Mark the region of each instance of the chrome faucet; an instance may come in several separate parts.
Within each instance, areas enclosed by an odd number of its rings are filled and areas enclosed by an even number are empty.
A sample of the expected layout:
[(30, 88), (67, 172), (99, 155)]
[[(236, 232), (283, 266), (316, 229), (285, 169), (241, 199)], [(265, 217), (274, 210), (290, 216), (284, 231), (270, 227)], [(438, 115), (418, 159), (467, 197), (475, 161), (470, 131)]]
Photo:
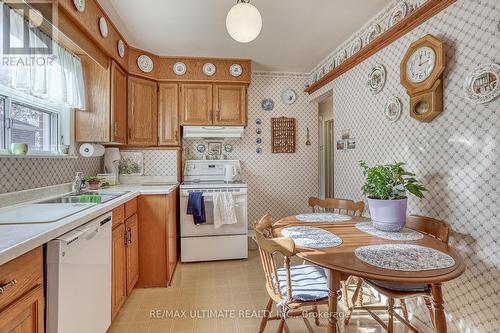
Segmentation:
[(86, 188), (85, 181), (82, 175), (82, 172), (77, 172), (74, 180), (72, 184), (72, 192), (75, 194), (81, 194), (81, 193), (86, 191)]

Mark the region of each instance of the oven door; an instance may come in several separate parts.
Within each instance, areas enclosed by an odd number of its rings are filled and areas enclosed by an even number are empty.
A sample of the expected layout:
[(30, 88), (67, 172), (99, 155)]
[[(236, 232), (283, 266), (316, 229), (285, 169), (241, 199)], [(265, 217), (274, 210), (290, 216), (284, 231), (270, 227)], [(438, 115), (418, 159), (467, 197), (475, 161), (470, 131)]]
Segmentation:
[[(181, 190), (180, 197), (180, 221), (181, 237), (195, 237), (202, 236), (225, 235), (236, 235), (247, 234), (248, 225), (247, 218), (247, 193), (232, 192), (234, 201), (237, 220), (237, 223), (228, 225), (223, 225), (217, 229), (214, 226), (214, 204), (213, 200), (214, 194), (214, 190), (193, 190), (203, 192), (206, 217), (207, 222), (197, 225), (195, 224), (192, 216), (187, 214), (187, 208), (189, 192), (190, 190)], [(215, 191), (230, 191), (230, 189), (221, 189)]]

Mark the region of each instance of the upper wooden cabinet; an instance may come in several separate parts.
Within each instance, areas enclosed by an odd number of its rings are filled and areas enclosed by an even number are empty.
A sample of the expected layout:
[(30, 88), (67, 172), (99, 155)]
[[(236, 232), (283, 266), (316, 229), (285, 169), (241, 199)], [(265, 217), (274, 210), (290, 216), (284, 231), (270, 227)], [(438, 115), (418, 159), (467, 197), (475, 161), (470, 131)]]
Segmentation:
[(206, 125), (212, 123), (213, 115), (212, 97), (213, 93), (213, 84), (203, 84), (194, 83), (190, 84), (180, 84), (180, 125)]
[(178, 115), (179, 113), (179, 85), (174, 83), (159, 83), (158, 124), (158, 146), (177, 146), (180, 144)]
[(156, 82), (150, 80), (129, 76), (128, 81), (128, 145), (151, 146), (155, 146), (157, 142), (157, 91), (158, 87)]
[(246, 85), (236, 84), (214, 84), (214, 91), (213, 106), (214, 114), (213, 125), (247, 125), (247, 101), (246, 92), (247, 88)]
[(110, 103), (111, 111), (111, 130), (110, 134), (112, 142), (125, 144), (127, 141), (127, 73), (122, 68), (112, 61), (111, 66), (111, 99)]

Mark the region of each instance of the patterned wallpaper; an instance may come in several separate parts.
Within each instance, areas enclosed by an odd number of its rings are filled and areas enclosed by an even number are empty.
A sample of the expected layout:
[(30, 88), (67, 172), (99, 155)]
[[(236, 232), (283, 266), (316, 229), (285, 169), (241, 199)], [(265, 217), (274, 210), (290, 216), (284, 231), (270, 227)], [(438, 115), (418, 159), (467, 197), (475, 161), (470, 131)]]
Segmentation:
[(94, 175), (102, 170), (102, 157), (84, 158), (24, 158), (0, 157), (0, 193), (5, 193), (71, 182), (74, 179), (76, 172), (83, 172), (84, 175)]
[[(453, 229), (451, 244), (459, 249), (466, 261), (467, 270), (461, 277), (444, 285), (449, 332), (466, 332), (477, 333), (498, 332), (500, 325), (500, 245), (500, 190), (500, 98), (484, 106), (471, 103), (465, 97), (463, 86), (466, 75), (478, 65), (490, 62), (500, 63), (500, 32), (497, 27), (500, 17), (500, 0), (458, 0), (455, 4), (312, 95), (310, 99), (316, 99), (329, 91), (333, 91), (336, 138), (343, 129), (351, 129), (351, 135), (357, 139), (357, 149), (345, 151), (335, 151), (335, 196), (361, 199), (362, 176), (357, 162), (362, 159), (371, 164), (404, 160), (429, 189), (424, 200), (410, 199), (408, 212), (436, 217), (447, 221)], [(447, 66), (444, 75), (444, 112), (428, 125), (411, 119), (408, 113), (409, 98), (399, 82), (400, 62), (410, 43), (429, 33), (445, 41)], [(387, 68), (387, 83), (379, 95), (372, 95), (366, 84), (369, 70), (379, 62)], [(385, 102), (391, 96), (397, 96), (403, 101), (404, 111), (400, 121), (391, 123), (386, 120), (383, 111)], [(424, 305), (420, 304), (414, 309), (420, 318), (427, 318)]]
[[(307, 81), (307, 75), (290, 73), (260, 73), (254, 72), (252, 78), (252, 83), (249, 88), (249, 121), (242, 140), (233, 140), (223, 142), (232, 144), (234, 148), (233, 153), (226, 153), (229, 159), (240, 159), (242, 164), (242, 174), (248, 184), (249, 198), (249, 221), (254, 222), (267, 213), (271, 213), (275, 219), (307, 210), (307, 199), (311, 196), (316, 196), (318, 192), (318, 144), (317, 140), (318, 126), (318, 113), (317, 104), (308, 102), (307, 94), (302, 92)], [(293, 117), (297, 118), (297, 130), (296, 153), (292, 154), (271, 154), (271, 117)], [(184, 140), (184, 158), (193, 159), (200, 159), (204, 156), (196, 151), (196, 145), (204, 141)], [(292, 106), (286, 106), (281, 100), (281, 93), (291, 87), (298, 95), (297, 101)], [(272, 98), (275, 104), (273, 111), (264, 111), (261, 107), (261, 101), (266, 98)], [(310, 129), (312, 145), (306, 146), (306, 127)], [(262, 154), (256, 154), (257, 146), (262, 148)], [(257, 137), (262, 138), (262, 144), (258, 145), (256, 141)], [(257, 117), (263, 121), (261, 125), (256, 124)], [(256, 133), (258, 128), (262, 129), (261, 136)]]

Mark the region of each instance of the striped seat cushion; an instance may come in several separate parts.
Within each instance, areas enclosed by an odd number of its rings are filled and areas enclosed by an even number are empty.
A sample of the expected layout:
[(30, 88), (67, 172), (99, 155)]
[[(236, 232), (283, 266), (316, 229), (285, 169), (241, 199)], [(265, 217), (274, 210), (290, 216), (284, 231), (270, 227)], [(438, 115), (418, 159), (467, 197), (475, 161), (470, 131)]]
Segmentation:
[[(328, 291), (327, 277), (323, 268), (312, 265), (300, 265), (298, 266), (293, 266), (290, 268), (292, 284), (292, 299), (302, 301), (315, 301), (324, 299), (328, 297)], [(286, 290), (286, 270), (283, 268), (279, 268), (277, 272), (283, 298), (286, 299), (287, 295)]]

